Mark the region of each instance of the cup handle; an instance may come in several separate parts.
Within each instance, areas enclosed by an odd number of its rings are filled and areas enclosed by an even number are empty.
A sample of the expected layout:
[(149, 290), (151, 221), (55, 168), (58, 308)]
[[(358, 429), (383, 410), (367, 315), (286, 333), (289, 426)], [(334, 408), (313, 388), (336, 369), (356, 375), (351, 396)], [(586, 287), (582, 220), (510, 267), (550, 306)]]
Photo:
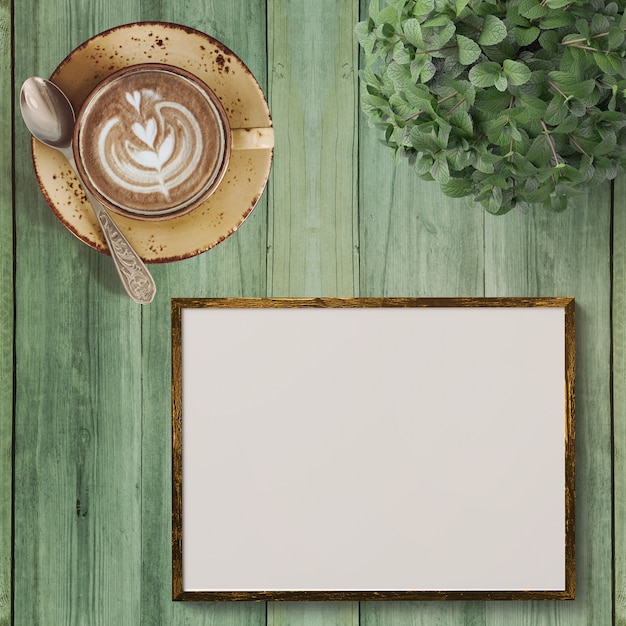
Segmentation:
[(243, 128), (231, 129), (232, 143), (232, 150), (238, 150), (261, 149), (270, 149), (274, 147), (274, 131), (273, 127), (267, 127), (265, 128)]

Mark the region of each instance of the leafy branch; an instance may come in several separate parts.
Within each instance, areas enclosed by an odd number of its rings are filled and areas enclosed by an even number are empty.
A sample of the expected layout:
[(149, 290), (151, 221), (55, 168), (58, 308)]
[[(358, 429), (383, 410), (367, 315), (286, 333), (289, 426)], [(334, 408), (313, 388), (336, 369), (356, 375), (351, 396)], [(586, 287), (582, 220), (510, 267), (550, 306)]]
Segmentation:
[(530, 204), (540, 204), (553, 211), (563, 210), (572, 194), (613, 178), (626, 163), (626, 1), (592, 0), (371, 0), (368, 17), (356, 26), (357, 38), (364, 52), (364, 66), (361, 75), (361, 106), (372, 126), (383, 132), (385, 141), (399, 158), (406, 158), (420, 178), (437, 181), (444, 192), (452, 197), (470, 196), (492, 213), (501, 214), (515, 208), (525, 211)]

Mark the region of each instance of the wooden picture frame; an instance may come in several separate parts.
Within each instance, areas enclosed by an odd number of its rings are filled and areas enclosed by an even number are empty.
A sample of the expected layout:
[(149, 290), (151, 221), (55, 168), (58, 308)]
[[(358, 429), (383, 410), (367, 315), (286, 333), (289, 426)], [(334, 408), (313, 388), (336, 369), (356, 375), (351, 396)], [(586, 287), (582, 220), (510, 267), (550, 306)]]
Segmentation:
[(575, 598), (574, 500), (575, 306), (573, 298), (271, 298), (251, 299), (172, 299), (172, 539), (174, 600), (559, 600)]

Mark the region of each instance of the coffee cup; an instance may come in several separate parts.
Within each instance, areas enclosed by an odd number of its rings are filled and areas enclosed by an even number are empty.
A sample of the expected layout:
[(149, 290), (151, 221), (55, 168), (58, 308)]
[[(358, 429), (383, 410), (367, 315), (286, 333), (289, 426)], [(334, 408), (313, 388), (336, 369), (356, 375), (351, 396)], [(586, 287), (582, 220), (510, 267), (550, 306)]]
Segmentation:
[(273, 128), (231, 129), (228, 116), (219, 98), (207, 84), (188, 71), (161, 63), (148, 63), (126, 67), (105, 78), (87, 97), (78, 113), (74, 133), (73, 151), (78, 171), (86, 187), (108, 208), (116, 213), (137, 219), (165, 219), (179, 216), (192, 210), (201, 204), (217, 189), (227, 170), (232, 150), (267, 148), (273, 147)]

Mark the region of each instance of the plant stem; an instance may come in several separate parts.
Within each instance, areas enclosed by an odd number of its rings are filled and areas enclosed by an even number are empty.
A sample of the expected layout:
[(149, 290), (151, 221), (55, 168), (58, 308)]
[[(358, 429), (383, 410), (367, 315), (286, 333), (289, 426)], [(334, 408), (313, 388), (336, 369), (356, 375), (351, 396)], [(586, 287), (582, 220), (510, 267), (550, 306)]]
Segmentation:
[(563, 46), (571, 45), (588, 41), (590, 39), (594, 39), (604, 37), (609, 35), (610, 33), (608, 31), (606, 32), (599, 33), (590, 37), (591, 38), (584, 37), (567, 41), (568, 42), (561, 42)]
[(417, 112), (405, 118), (405, 121), (409, 121), (418, 117), (425, 111), (423, 110), (418, 110)]
[(568, 99), (568, 96), (551, 81), (548, 81), (549, 86), (550, 86), (554, 89), (566, 100)]
[(599, 52), (599, 50), (590, 46), (575, 44), (576, 45), (571, 45), (571, 47), (583, 50), (595, 52)]
[(466, 101), (466, 98), (462, 98), (459, 102), (454, 105), (448, 112), (447, 115), (451, 115), (454, 111)]
[(576, 148), (585, 156), (589, 158), (591, 158), (589, 154), (585, 151), (570, 133), (568, 133), (568, 136)]
[(437, 101), (437, 104), (440, 105), (449, 100), (459, 95), (458, 92), (455, 91), (454, 93), (448, 95), (441, 99)]
[(544, 130), (544, 133), (548, 142), (555, 162), (555, 166), (559, 165), (560, 162), (556, 151), (554, 143), (551, 138), (549, 130), (546, 125), (543, 119), (540, 121), (542, 126)]
[(457, 48), (459, 46), (453, 45), (455, 46), (448, 46), (435, 49), (431, 49), (422, 51), (418, 51), (416, 50), (415, 54), (430, 54), (436, 52)]

